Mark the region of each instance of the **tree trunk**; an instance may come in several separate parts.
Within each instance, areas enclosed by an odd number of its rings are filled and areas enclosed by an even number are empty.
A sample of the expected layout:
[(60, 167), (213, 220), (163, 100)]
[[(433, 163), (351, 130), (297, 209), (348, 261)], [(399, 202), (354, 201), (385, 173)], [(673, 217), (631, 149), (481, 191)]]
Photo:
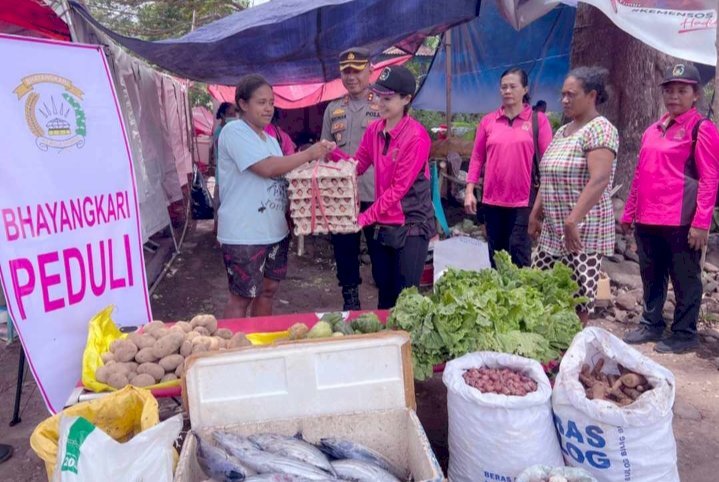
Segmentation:
[(618, 129), (620, 141), (615, 181), (615, 185), (623, 185), (618, 195), (625, 200), (629, 191), (635, 168), (642, 135), (648, 126), (659, 118), (664, 109), (659, 84), (665, 68), (670, 64), (672, 58), (644, 44), (615, 26), (601, 11), (587, 4), (579, 3), (577, 10), (572, 46), (571, 67), (599, 65), (609, 70), (609, 101), (599, 107), (600, 112), (610, 120)]

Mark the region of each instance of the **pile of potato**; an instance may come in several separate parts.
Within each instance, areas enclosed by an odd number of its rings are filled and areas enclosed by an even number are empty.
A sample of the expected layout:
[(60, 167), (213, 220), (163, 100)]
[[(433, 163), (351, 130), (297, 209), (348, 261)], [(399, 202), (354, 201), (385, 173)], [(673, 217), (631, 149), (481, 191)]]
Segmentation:
[(607, 374), (602, 371), (605, 363), (605, 359), (599, 359), (593, 369), (587, 364), (583, 365), (579, 375), (579, 379), (583, 386), (588, 400), (606, 400), (623, 407), (631, 404), (635, 401), (645, 392), (653, 388), (644, 375), (632, 371), (618, 364), (619, 375)]
[(119, 390), (128, 384), (140, 387), (144, 387), (181, 378), (184, 368), (184, 359), (195, 353), (235, 348), (252, 345), (243, 333), (232, 333), (229, 329), (223, 328), (218, 329), (216, 319), (213, 315), (201, 314), (194, 317), (190, 322), (182, 321), (169, 325), (157, 320), (145, 325), (141, 330), (131, 333), (124, 339), (114, 341), (110, 346), (110, 351), (102, 354), (103, 365), (97, 369), (95, 375), (97, 380)]

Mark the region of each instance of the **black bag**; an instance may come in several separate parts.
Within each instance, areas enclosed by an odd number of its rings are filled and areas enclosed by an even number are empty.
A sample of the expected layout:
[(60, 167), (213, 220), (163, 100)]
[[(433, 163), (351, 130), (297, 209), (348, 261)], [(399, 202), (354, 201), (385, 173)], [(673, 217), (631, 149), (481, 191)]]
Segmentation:
[(380, 245), (394, 249), (399, 249), (405, 246), (406, 240), (412, 226), (406, 225), (397, 226), (389, 225), (379, 225), (375, 227), (374, 238)]
[[(707, 121), (711, 122), (711, 118), (707, 117), (699, 120), (695, 125), (692, 130), (690, 155), (687, 161), (688, 166), (687, 169), (687, 175), (693, 179), (698, 181), (699, 177), (698, 168), (697, 170), (695, 157), (696, 153), (696, 144), (698, 140), (698, 136), (700, 127), (703, 122)], [(714, 206), (719, 206), (719, 197), (718, 195)]]
[(212, 199), (206, 185), (204, 178), (195, 164), (193, 164), (193, 177), (191, 189), (191, 210), (192, 218), (196, 220), (210, 219), (214, 219), (214, 209)]

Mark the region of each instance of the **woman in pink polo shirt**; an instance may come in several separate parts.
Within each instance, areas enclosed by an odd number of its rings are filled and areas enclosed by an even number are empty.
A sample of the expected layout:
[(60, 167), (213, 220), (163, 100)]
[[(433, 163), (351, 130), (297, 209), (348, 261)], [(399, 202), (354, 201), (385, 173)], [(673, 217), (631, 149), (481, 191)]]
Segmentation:
[[(695, 106), (701, 89), (699, 72), (693, 65), (680, 63), (669, 67), (662, 83), (663, 99), (667, 112), (644, 132), (634, 177), (622, 220), (623, 227), (628, 232), (634, 223), (644, 294), (644, 309), (640, 326), (626, 335), (624, 340), (629, 343), (643, 343), (649, 341), (658, 341), (654, 349), (661, 353), (680, 353), (698, 346), (697, 325), (702, 295), (701, 264), (702, 250), (706, 246), (719, 183), (719, 133), (711, 121), (702, 118)], [(666, 301), (669, 278), (674, 288), (677, 300), (670, 335), (664, 337), (663, 307)]]
[(470, 162), (465, 197), (465, 211), (470, 214), (477, 214), (477, 200), (473, 191), (483, 173), (482, 202), (490, 254), (490, 260), (494, 268), (494, 252), (502, 250), (508, 251), (514, 263), (521, 267), (529, 266), (531, 262), (531, 240), (528, 234), (528, 219), (539, 185), (538, 162), (552, 139), (551, 125), (543, 112), (534, 112), (529, 102), (527, 73), (522, 69), (512, 68), (501, 74), (500, 87), (502, 105), (498, 110), (484, 116), (477, 129), (476, 138)]
[[(375, 226), (374, 236), (379, 245), (370, 253), (372, 265), (384, 267), (375, 279), (378, 287), (378, 309), (388, 309), (394, 307), (397, 297), (404, 288), (419, 285), (428, 250), (429, 240), (436, 234), (434, 213), (430, 188), (429, 156), (431, 141), (423, 125), (408, 115), (409, 105), (415, 94), (416, 82), (414, 75), (404, 66), (391, 66), (384, 69), (371, 89), (378, 95), (381, 119), (368, 125), (354, 157), (358, 162), (357, 171), (361, 176), (370, 166), (374, 166), (375, 186), (375, 201), (358, 218), (359, 227)], [(338, 150), (329, 155), (335, 159), (348, 156)]]

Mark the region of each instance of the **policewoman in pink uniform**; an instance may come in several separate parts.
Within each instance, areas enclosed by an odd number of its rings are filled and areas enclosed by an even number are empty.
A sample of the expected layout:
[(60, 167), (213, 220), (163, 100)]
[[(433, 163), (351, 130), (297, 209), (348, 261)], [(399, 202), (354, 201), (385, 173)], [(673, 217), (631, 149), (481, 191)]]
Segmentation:
[(482, 204), (492, 266), (494, 267), (494, 252), (503, 250), (508, 251), (514, 264), (523, 267), (531, 265), (531, 240), (528, 233), (528, 219), (539, 185), (539, 160), (552, 139), (551, 125), (543, 112), (534, 112), (529, 103), (527, 72), (518, 68), (512, 68), (502, 74), (500, 80), (500, 90), (502, 97), (502, 105), (497, 111), (487, 114), (478, 125), (474, 147), (470, 161), (465, 198), (465, 209), (468, 214), (477, 214), (477, 201), (474, 191), (483, 171)]
[(354, 158), (358, 161), (357, 173), (361, 176), (370, 166), (374, 166), (375, 186), (375, 201), (357, 217), (360, 227), (375, 226), (374, 235), (379, 245), (371, 253), (372, 264), (381, 268), (376, 278), (379, 294), (378, 309), (388, 309), (393, 307), (400, 292), (405, 288), (419, 285), (428, 250), (429, 241), (436, 233), (434, 212), (431, 200), (430, 185), (429, 156), (431, 141), (424, 127), (417, 121), (408, 115), (409, 105), (415, 93), (416, 83), (414, 75), (404, 66), (392, 66), (384, 69), (371, 89), (378, 95), (381, 119), (368, 125)]
[[(629, 343), (656, 341), (655, 351), (680, 353), (698, 346), (697, 325), (702, 295), (701, 265), (702, 249), (706, 246), (719, 183), (719, 133), (711, 121), (703, 118), (695, 107), (701, 87), (699, 71), (692, 65), (679, 63), (668, 68), (662, 83), (663, 99), (667, 112), (644, 132), (634, 177), (622, 220), (623, 227), (627, 232), (634, 224), (644, 293), (644, 309), (640, 326), (626, 335), (624, 340)], [(662, 314), (670, 278), (676, 294), (676, 305), (670, 335), (664, 336), (665, 323)]]

